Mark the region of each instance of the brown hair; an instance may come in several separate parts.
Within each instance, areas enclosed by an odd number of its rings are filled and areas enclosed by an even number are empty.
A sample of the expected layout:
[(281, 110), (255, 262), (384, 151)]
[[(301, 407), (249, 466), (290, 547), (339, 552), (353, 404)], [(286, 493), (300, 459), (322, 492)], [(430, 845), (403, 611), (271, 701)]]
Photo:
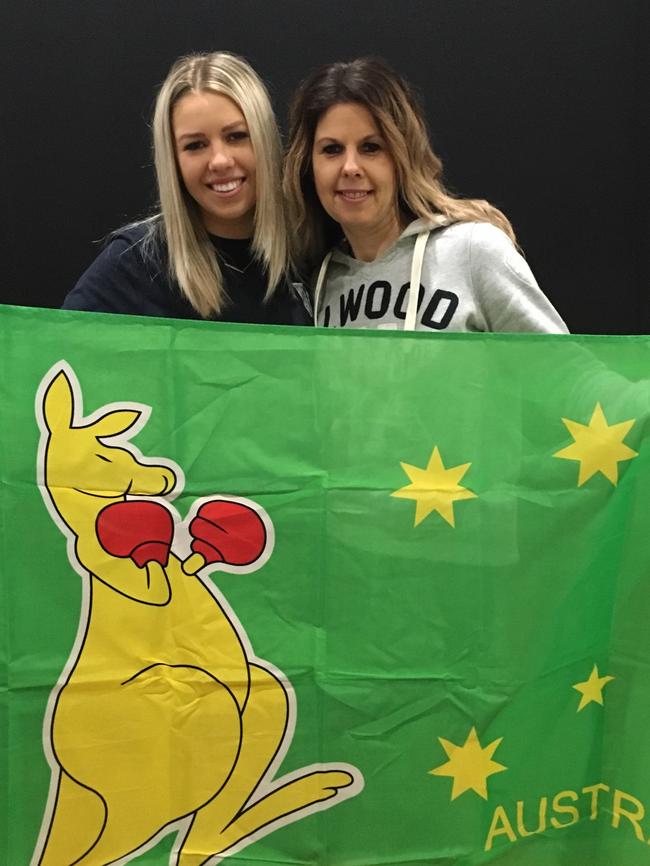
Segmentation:
[(503, 213), (486, 201), (454, 197), (444, 186), (442, 162), (432, 150), (422, 110), (410, 85), (382, 59), (361, 58), (350, 62), (339, 62), (322, 67), (311, 74), (301, 83), (292, 101), (289, 118), (290, 129), (283, 184), (288, 206), (296, 257), (312, 267), (341, 238), (340, 226), (323, 210), (315, 189), (312, 166), (312, 150), (316, 128), (321, 117), (335, 104), (356, 103), (368, 109), (377, 124), (395, 162), (398, 184), (398, 207), (409, 219), (433, 220), (442, 214), (452, 222), (475, 221), (493, 223), (515, 241), (512, 226)]

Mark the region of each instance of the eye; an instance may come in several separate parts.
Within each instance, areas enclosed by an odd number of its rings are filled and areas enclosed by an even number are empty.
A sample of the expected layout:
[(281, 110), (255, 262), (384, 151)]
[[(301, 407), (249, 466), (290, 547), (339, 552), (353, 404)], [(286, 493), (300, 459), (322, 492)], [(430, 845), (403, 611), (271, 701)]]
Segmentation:
[(195, 151), (201, 149), (206, 146), (204, 141), (198, 140), (194, 140), (184, 144), (182, 149), (185, 151)]
[(323, 145), (321, 153), (332, 156), (340, 154), (342, 152), (342, 148), (340, 144), (334, 143)]
[(362, 144), (361, 151), (364, 153), (371, 154), (376, 153), (382, 150), (382, 146), (379, 142), (369, 141)]
[(236, 142), (248, 140), (250, 136), (249, 135), (248, 131), (242, 130), (238, 131), (234, 131), (228, 134), (227, 139), (230, 142)]

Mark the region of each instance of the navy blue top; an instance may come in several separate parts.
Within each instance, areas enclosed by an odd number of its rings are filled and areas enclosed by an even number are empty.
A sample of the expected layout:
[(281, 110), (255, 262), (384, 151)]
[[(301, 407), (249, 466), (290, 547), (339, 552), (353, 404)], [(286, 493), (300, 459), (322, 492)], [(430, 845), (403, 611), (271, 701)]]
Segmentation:
[[(143, 255), (142, 243), (150, 227), (145, 224), (122, 229), (113, 234), (105, 247), (62, 302), (65, 309), (187, 319), (202, 319), (200, 315), (183, 295), (169, 273), (167, 252), (165, 242), (158, 242), (154, 248), (157, 254), (152, 257)], [(253, 258), (249, 240), (226, 239), (210, 236), (218, 255), (228, 301), (221, 314), (212, 316), (212, 320), (258, 324), (310, 324), (311, 319), (302, 301), (289, 282), (279, 286), (268, 302), (263, 301), (267, 285), (264, 266)]]

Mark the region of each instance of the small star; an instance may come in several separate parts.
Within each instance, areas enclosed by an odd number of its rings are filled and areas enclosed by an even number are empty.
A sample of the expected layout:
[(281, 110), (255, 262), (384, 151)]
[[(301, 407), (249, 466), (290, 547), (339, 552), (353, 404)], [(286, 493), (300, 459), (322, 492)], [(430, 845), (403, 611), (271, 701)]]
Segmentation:
[(577, 712), (579, 712), (591, 702), (595, 702), (601, 705), (605, 704), (602, 693), (604, 686), (615, 678), (611, 676), (607, 676), (599, 677), (598, 668), (595, 663), (593, 669), (589, 677), (586, 681), (575, 684), (572, 687), (582, 694)]
[(608, 425), (600, 403), (597, 403), (588, 425), (562, 418), (563, 422), (575, 440), (572, 444), (554, 454), (557, 458), (580, 461), (578, 487), (582, 485), (599, 471), (616, 487), (618, 481), (618, 462), (631, 459), (637, 456), (636, 452), (623, 443), (624, 438), (635, 423), (634, 419), (611, 425)]
[(505, 771), (506, 767), (492, 760), (492, 756), (504, 738), (499, 738), (483, 749), (480, 744), (475, 727), (472, 728), (463, 746), (458, 746), (442, 738), (438, 739), (450, 760), (444, 764), (429, 771), (432, 775), (453, 777), (453, 783), (451, 801), (470, 789), (475, 791), (482, 799), (487, 799), (487, 778), (493, 774)]
[(416, 504), (414, 527), (422, 522), (432, 511), (437, 511), (451, 527), (455, 526), (453, 503), (457, 500), (476, 498), (476, 494), (458, 483), (471, 465), (467, 463), (446, 469), (443, 464), (437, 446), (433, 450), (426, 470), (406, 463), (399, 463), (412, 483), (389, 494), (395, 497), (415, 500)]

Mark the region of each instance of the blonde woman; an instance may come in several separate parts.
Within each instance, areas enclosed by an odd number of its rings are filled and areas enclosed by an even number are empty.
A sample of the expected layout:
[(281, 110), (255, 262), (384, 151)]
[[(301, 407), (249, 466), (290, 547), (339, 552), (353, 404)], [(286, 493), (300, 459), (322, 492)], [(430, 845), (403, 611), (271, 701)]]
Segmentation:
[(266, 87), (244, 59), (225, 52), (182, 57), (175, 63), (158, 93), (153, 122), (153, 145), (161, 211), (153, 218), (119, 229), (64, 301), (63, 308), (181, 318), (197, 318), (250, 323), (305, 324), (308, 320), (304, 306), (288, 282), (289, 258), (287, 233), (280, 187), (280, 139)]
[(284, 187), (289, 204), (297, 255), (307, 269), (314, 268), (314, 321), (320, 326), (445, 331), (528, 331), (565, 333), (567, 327), (540, 289), (515, 245), (514, 231), (505, 215), (486, 201), (455, 198), (443, 187), (441, 162), (431, 148), (421, 110), (408, 83), (380, 59), (359, 59), (322, 67), (306, 79), (297, 91), (290, 111), (290, 144), (286, 160)]

